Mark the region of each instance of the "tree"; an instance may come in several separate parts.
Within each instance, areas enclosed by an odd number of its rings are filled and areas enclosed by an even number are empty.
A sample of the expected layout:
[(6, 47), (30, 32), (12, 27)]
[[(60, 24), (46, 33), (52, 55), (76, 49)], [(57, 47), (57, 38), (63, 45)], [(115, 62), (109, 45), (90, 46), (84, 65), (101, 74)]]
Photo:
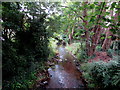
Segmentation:
[[(34, 65), (34, 63), (44, 62), (46, 61), (49, 54), (48, 43), (48, 38), (49, 34), (46, 30), (45, 23), (46, 14), (44, 10), (41, 7), (42, 3), (40, 3), (34, 2), (36, 3), (28, 2), (24, 3), (16, 2), (2, 2), (2, 10), (3, 8), (2, 17), (3, 22), (2, 23), (3, 28), (2, 32), (2, 36), (4, 39), (3, 44), (2, 42), (3, 49), (2, 47), (3, 55), (3, 66), (2, 64), (3, 72), (3, 89), (7, 89), (12, 90), (10, 89), (27, 88), (28, 90), (28, 84), (32, 82), (31, 80), (35, 79), (35, 76), (33, 74), (36, 70), (37, 65)], [(23, 7), (27, 9), (26, 11), (22, 11), (22, 9)], [(8, 74), (9, 72), (9, 76)]]
[[(109, 48), (112, 43), (111, 40), (112, 42), (111, 37), (115, 35), (112, 34), (117, 34), (119, 29), (119, 25), (118, 27), (119, 23), (119, 15), (120, 11), (118, 9), (119, 1), (118, 3), (114, 2), (109, 6), (111, 6), (110, 11), (110, 13), (111, 19), (109, 20), (110, 24), (108, 28), (105, 30), (107, 30), (106, 33), (106, 37), (103, 43), (102, 47), (105, 52), (108, 48), (109, 50)], [(117, 11), (114, 11), (115, 8)], [(115, 13), (115, 15), (112, 14)]]

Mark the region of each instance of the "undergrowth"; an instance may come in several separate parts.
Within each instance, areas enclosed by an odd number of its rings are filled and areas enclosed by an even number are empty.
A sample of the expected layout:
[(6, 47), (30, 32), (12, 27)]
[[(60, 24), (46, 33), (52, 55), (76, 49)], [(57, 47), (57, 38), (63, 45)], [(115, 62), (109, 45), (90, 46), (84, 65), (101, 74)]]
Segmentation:
[(120, 88), (120, 76), (119, 78), (120, 74), (120, 56), (114, 56), (113, 59), (114, 60), (112, 60), (107, 63), (103, 61), (96, 62), (90, 63), (86, 63), (82, 64), (81, 68), (84, 72), (83, 73), (84, 78), (88, 81), (88, 87), (93, 88), (97, 87), (104, 88), (110, 87), (115, 88), (113, 87), (118, 88)]

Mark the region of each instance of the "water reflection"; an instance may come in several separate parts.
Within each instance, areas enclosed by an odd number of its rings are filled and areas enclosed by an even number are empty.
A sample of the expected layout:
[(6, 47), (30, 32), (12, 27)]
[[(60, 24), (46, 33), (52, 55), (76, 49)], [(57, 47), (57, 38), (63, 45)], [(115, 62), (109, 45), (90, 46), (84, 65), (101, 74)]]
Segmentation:
[(50, 88), (79, 88), (84, 87), (84, 85), (81, 79), (81, 74), (76, 68), (73, 62), (74, 58), (72, 55), (70, 55), (64, 47), (59, 47), (58, 49), (60, 57), (63, 61), (63, 62), (58, 64), (54, 66), (54, 70), (53, 68), (49, 68), (48, 71), (51, 77), (49, 82), (47, 86), (45, 87)]

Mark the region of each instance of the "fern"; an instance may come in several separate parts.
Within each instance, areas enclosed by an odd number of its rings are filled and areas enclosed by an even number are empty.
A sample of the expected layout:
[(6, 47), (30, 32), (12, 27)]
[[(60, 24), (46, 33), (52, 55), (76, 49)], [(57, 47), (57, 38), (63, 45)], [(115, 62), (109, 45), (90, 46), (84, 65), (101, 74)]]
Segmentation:
[(120, 87), (120, 65), (118, 57), (114, 57), (112, 61), (111, 59), (111, 61), (107, 63), (102, 61), (90, 63), (85, 63), (87, 64), (82, 65), (81, 70), (82, 68), (84, 72), (83, 72), (84, 74), (83, 75), (88, 81), (88, 86), (91, 86), (91, 81), (93, 85), (94, 83), (93, 87), (95, 85), (97, 87)]

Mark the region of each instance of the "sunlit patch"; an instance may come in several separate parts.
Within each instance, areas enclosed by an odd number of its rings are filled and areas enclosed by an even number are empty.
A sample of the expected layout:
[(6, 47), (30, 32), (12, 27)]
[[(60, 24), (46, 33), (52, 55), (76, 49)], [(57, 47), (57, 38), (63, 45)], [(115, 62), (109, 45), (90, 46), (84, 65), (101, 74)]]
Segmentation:
[(62, 60), (63, 59), (59, 59), (60, 63)]
[(67, 59), (64, 60), (67, 61)]

